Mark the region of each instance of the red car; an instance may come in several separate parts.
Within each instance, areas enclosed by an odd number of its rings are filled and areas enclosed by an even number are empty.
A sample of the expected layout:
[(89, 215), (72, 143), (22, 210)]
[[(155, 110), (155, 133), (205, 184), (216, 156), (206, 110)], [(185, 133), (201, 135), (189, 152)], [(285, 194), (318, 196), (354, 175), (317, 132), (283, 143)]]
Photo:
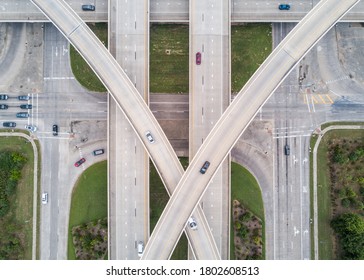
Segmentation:
[(81, 165), (86, 161), (85, 158), (81, 158), (81, 159), (77, 161), (74, 165), (75, 167), (79, 167)]
[(199, 65), (201, 64), (201, 54), (202, 53), (198, 52), (196, 54), (196, 64)]

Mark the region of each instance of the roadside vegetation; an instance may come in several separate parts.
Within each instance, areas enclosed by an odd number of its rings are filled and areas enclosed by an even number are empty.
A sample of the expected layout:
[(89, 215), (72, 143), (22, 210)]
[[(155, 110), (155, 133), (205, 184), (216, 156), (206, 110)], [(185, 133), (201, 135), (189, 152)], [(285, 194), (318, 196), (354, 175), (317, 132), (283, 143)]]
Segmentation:
[[(150, 31), (150, 92), (155, 93), (189, 93), (189, 25), (167, 24), (152, 24)], [(244, 85), (261, 64), (272, 51), (271, 24), (263, 23), (232, 25), (231, 32), (231, 41), (232, 93), (238, 93)]]
[(152, 24), (150, 30), (150, 93), (189, 93), (189, 26), (180, 24)]
[[(93, 71), (83, 58), (73, 46), (70, 46), (70, 55), (71, 67), (74, 75), (78, 82), (87, 89), (91, 91), (100, 92), (106, 92), (106, 89)], [(107, 34), (108, 36), (107, 23), (89, 23), (88, 25), (95, 34), (101, 41), (106, 47), (108, 41)]]
[(7, 260), (32, 259), (32, 221), (33, 213), (32, 209), (33, 203), (33, 162), (34, 158), (33, 151), (31, 144), (21, 137), (0, 137), (0, 226), (0, 259)]
[(319, 259), (364, 259), (364, 221), (363, 221), (364, 209), (364, 130), (334, 130), (325, 134), (320, 144), (318, 152), (318, 196), (319, 254)]
[(102, 161), (91, 166), (85, 170), (75, 185), (72, 195), (71, 207), (69, 223), (68, 244), (68, 259), (100, 259), (107, 257), (107, 251), (104, 250), (107, 246), (107, 221), (103, 220), (107, 217), (107, 161)]
[(272, 51), (272, 27), (270, 23), (247, 23), (249, 24), (237, 25), (233, 25), (231, 28), (231, 82), (232, 93), (238, 93), (258, 68), (264, 61)]
[(230, 247), (230, 259), (234, 260), (249, 259), (265, 259), (265, 234), (264, 209), (261, 191), (257, 182), (250, 172), (239, 164), (232, 162), (231, 165), (231, 193), (232, 209)]

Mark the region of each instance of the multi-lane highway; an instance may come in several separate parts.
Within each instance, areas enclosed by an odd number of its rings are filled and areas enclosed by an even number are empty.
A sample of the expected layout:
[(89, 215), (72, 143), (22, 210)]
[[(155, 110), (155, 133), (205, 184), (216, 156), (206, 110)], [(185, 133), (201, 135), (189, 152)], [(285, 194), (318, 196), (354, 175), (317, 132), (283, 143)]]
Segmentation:
[[(231, 0), (231, 22), (280, 22), (285, 21), (290, 22), (294, 21), (297, 22), (303, 18), (320, 0), (292, 0), (288, 1), (291, 6), (290, 11), (280, 11), (278, 8), (279, 1), (274, 0), (254, 1), (250, 0)], [(151, 22), (189, 22), (189, 0), (178, 0), (174, 1), (168, 0), (150, 0), (150, 18)], [(15, 21), (42, 22), (48, 19), (32, 4), (31, 0), (0, 0), (0, 21), (6, 22)], [(92, 1), (95, 5), (96, 9), (94, 12), (82, 11), (81, 6), (85, 2), (81, 0), (65, 0), (81, 17), (84, 21), (91, 22), (108, 22), (108, 0), (96, 0)], [(343, 18), (343, 21), (352, 22), (361, 22), (364, 18), (364, 2), (360, 2), (356, 7)]]
[[(230, 101), (230, 1), (216, 0), (207, 2), (197, 1), (191, 1), (190, 6), (190, 91), (189, 97), (190, 101), (189, 158), (192, 159), (211, 129), (227, 107)], [(228, 158), (216, 174), (200, 204), (206, 216), (222, 259), (229, 259), (229, 223), (230, 217), (229, 208), (230, 159)]]
[[(190, 164), (167, 205), (148, 243), (142, 259), (164, 259), (168, 257), (181, 233), (185, 220), (189, 216), (206, 189), (206, 187), (228, 152), (254, 116), (290, 70), (313, 45), (320, 38), (328, 31), (330, 27), (344, 15), (352, 7), (359, 1), (348, 1), (344, 3), (337, 0), (327, 0), (319, 3), (295, 28), (272, 53), (248, 82), (226, 111), (210, 133)], [(211, 162), (210, 168), (204, 176), (198, 171), (207, 159)], [(161, 238), (164, 232), (169, 232), (169, 239)], [(220, 141), (223, 134), (225, 141)], [(185, 197), (189, 198), (187, 205)]]
[[(149, 236), (149, 158), (137, 136), (114, 99), (109, 98), (109, 161), (109, 244), (109, 259), (138, 259), (137, 245), (140, 241), (145, 244)], [(120, 1), (109, 1), (110, 6), (109, 37), (109, 50), (123, 69), (138, 90), (143, 99), (148, 103), (149, 79), (149, 28), (148, 5), (146, 0), (140, 0), (132, 2)]]

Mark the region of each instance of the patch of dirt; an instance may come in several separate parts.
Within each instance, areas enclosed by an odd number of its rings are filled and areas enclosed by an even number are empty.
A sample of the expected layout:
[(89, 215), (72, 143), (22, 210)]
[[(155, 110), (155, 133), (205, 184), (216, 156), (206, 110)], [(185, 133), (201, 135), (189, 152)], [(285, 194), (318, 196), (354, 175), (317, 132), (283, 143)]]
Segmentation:
[(248, 210), (238, 201), (234, 199), (233, 204), (233, 216), (234, 234), (235, 256), (236, 260), (243, 260), (262, 259), (263, 244), (262, 235), (262, 221), (256, 216)]

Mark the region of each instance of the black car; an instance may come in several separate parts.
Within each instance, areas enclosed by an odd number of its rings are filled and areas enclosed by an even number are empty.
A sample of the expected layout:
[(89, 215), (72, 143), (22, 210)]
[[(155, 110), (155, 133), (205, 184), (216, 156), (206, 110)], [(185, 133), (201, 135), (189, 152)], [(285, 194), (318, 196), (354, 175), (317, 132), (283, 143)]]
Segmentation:
[(99, 155), (104, 154), (104, 149), (98, 149), (93, 151), (93, 155), (95, 156)]
[(3, 127), (16, 127), (16, 123), (14, 122), (3, 122)]
[(0, 94), (0, 100), (7, 100), (8, 99), (8, 95), (2, 94)]
[(30, 104), (23, 104), (19, 106), (21, 107), (19, 108), (24, 109), (32, 109), (32, 105)]
[(57, 136), (58, 134), (58, 125), (54, 124), (53, 127), (53, 136)]
[(95, 6), (93, 5), (88, 5), (90, 4), (86, 5), (82, 5), (82, 10), (85, 11), (95, 11)]
[(20, 112), (16, 114), (16, 117), (19, 118), (28, 118), (30, 115), (28, 113), (22, 112)]
[(0, 109), (8, 109), (8, 105), (4, 104), (0, 104)]
[(200, 173), (205, 174), (205, 173), (209, 167), (210, 166), (210, 162), (209, 161), (205, 161), (205, 162), (201, 168), (200, 171)]
[(18, 96), (18, 100), (29, 100), (30, 98), (30, 96), (26, 95), (21, 95), (23, 96)]
[(285, 155), (288, 156), (290, 155), (290, 147), (287, 143), (284, 148)]

